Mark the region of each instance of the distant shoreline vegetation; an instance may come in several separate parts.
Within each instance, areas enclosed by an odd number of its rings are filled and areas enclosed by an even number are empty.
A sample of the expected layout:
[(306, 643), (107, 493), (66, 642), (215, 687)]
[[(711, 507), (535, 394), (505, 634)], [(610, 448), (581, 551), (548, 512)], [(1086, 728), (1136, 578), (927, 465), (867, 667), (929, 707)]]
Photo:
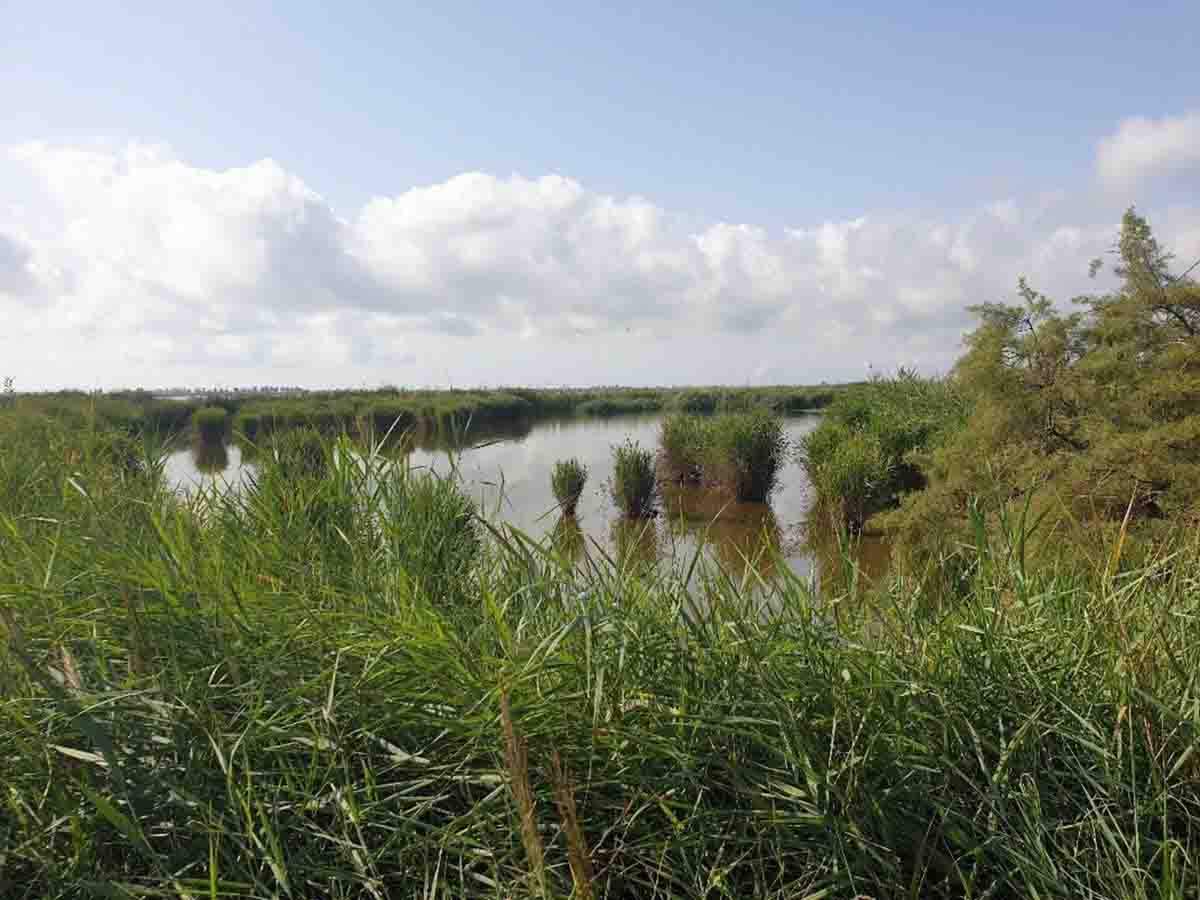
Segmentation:
[(96, 393), (77, 391), (13, 394), (10, 408), (45, 414), (81, 427), (92, 422), (134, 435), (148, 433), (177, 434), (211, 421), (223, 410), (235, 437), (252, 441), (263, 435), (303, 427), (327, 433), (344, 432), (381, 437), (413, 430), (462, 430), (471, 426), (568, 416), (599, 417), (666, 412), (706, 413), (724, 409), (762, 409), (782, 416), (815, 412), (827, 407), (848, 385), (812, 386), (543, 389), (526, 388), (419, 390), (393, 388), (365, 391), (232, 391), (190, 395), (185, 399), (177, 390), (169, 400), (157, 393), (143, 390)]

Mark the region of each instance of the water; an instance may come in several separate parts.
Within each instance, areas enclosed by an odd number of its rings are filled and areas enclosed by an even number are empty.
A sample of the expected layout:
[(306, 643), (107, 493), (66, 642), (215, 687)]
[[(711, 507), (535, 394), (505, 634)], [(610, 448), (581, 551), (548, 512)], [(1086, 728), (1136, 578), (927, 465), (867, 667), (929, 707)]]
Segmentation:
[[(612, 447), (630, 438), (647, 448), (656, 449), (660, 415), (606, 419), (578, 418), (518, 424), (473, 435), (452, 457), (462, 485), (492, 521), (507, 523), (538, 539), (552, 534), (564, 548), (578, 552), (605, 553), (624, 560), (689, 561), (698, 547), (736, 573), (744, 574), (750, 564), (765, 576), (774, 564), (769, 549), (778, 549), (793, 572), (809, 576), (814, 564), (803, 540), (803, 525), (812, 497), (805, 474), (791, 452), (780, 473), (778, 486), (767, 504), (737, 503), (719, 491), (693, 486), (664, 485), (660, 516), (647, 522), (626, 522), (612, 503), (608, 489), (612, 473)], [(174, 452), (167, 461), (166, 478), (175, 486), (188, 491), (209, 483), (239, 485), (252, 469), (234, 444), (220, 452), (194, 445)], [(550, 475), (556, 460), (577, 457), (590, 470), (587, 485), (579, 504), (575, 523), (561, 522), (550, 488)], [(446, 474), (452, 467), (450, 450), (427, 438), (409, 453), (409, 465)], [(792, 446), (819, 422), (817, 415), (784, 419), (785, 432)]]
[(243, 460), (241, 449), (235, 444), (216, 446), (200, 442), (193, 442), (190, 446), (180, 447), (168, 456), (164, 469), (164, 478), (174, 488), (190, 492), (202, 487), (219, 486), (240, 486), (253, 470), (253, 466)]

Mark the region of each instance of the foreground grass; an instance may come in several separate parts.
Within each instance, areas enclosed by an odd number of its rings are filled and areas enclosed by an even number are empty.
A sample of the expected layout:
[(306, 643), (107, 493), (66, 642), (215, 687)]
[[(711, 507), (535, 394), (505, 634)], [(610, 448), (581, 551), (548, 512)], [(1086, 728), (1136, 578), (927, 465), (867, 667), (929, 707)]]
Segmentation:
[(29, 424), (0, 434), (0, 630), (0, 753), (5, 779), (0, 827), (0, 895), (7, 897), (534, 897), (1196, 897), (1200, 891), (1200, 702), (1195, 648), (1200, 645), (1200, 550), (1183, 544), (1148, 568), (1083, 577), (1023, 568), (1021, 534), (992, 534), (979, 544), (966, 600), (936, 609), (900, 580), (869, 596), (850, 586), (822, 597), (792, 577), (752, 586), (712, 568), (691, 594), (681, 589), (686, 575), (594, 560), (585, 570), (513, 533), (487, 533), (452, 487), (326, 441), (296, 463), (287, 448), (262, 450), (259, 482), (244, 493), (181, 501), (165, 494), (151, 458), (131, 465), (106, 437)]

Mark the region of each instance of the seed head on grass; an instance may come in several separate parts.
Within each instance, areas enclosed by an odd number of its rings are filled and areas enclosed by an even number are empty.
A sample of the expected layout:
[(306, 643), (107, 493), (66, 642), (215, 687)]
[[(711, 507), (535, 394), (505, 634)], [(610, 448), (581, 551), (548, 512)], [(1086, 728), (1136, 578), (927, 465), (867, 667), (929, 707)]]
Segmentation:
[(529, 776), (528, 750), (524, 737), (519, 733), (514, 722), (507, 692), (502, 690), (500, 697), (501, 723), (504, 741), (504, 751), (505, 763), (508, 770), (510, 790), (518, 810), (521, 837), (526, 853), (529, 877), (536, 897), (546, 897), (546, 874), (544, 860), (544, 849), (538, 832), (533, 792)]
[(551, 480), (552, 492), (564, 516), (574, 516), (578, 502), (584, 489), (588, 474), (587, 467), (575, 458), (557, 461), (552, 471)]
[(625, 443), (614, 447), (614, 471), (612, 483), (612, 495), (614, 502), (627, 518), (647, 518), (654, 515), (655, 509), (656, 486), (653, 453), (649, 450), (641, 448), (637, 442), (627, 439)]

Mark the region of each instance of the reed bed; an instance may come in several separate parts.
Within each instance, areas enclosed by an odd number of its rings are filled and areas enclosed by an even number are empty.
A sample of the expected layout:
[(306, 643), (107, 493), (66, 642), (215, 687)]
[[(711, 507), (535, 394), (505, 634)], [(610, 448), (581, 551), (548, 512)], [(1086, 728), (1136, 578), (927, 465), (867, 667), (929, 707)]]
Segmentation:
[(980, 537), (962, 599), (938, 606), (899, 574), (875, 591), (851, 577), (833, 592), (778, 567), (776, 577), (749, 587), (699, 559), (683, 573), (590, 557), (582, 567), (518, 533), (482, 523), (454, 484), (320, 436), (321, 467), (286, 470), (288, 452), (263, 452), (258, 477), (242, 491), (178, 497), (165, 490), (150, 453), (139, 466), (115, 465), (109, 434), (65, 429), (49, 420), (0, 421), (0, 761), (0, 896), (9, 897), (926, 897), (1188, 898), (1200, 891), (1200, 678), (1200, 547), (1183, 539), (1144, 566), (1123, 567), (1119, 551), (1094, 575), (1025, 567), (1022, 521)]

